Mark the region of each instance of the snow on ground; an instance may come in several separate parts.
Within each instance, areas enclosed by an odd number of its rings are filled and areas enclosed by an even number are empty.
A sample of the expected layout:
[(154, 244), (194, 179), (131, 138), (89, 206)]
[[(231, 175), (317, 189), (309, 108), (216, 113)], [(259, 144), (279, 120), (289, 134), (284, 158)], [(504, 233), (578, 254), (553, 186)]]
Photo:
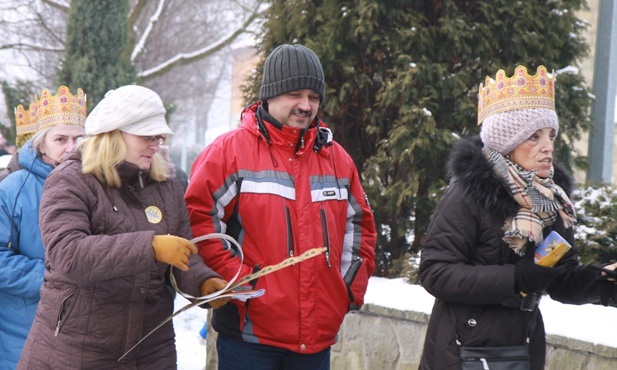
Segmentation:
[[(617, 308), (589, 304), (580, 306), (564, 304), (553, 300), (547, 296), (543, 296), (540, 302), (546, 333), (572, 338), (617, 348)], [(419, 285), (406, 284), (402, 278), (390, 279), (371, 277), (365, 299), (365, 303), (370, 303), (392, 308), (413, 310), (430, 314), (432, 309), (434, 298)]]
[[(206, 310), (198, 307), (194, 307), (174, 317), (173, 322), (176, 335), (176, 347), (178, 355), (178, 370), (201, 370), (205, 369), (206, 351), (205, 342), (199, 334), (206, 321)], [(175, 304), (175, 312), (190, 302), (179, 295), (176, 295)]]
[[(563, 304), (552, 300), (547, 296), (543, 296), (540, 304), (547, 334), (553, 334), (617, 348), (617, 307), (605, 307), (591, 304), (579, 306)], [(402, 278), (390, 279), (371, 277), (368, 287), (364, 302), (387, 307), (404, 310), (411, 310), (430, 314), (435, 299), (419, 285), (406, 284)], [(204, 342), (199, 334), (206, 320), (206, 310), (199, 308), (193, 308), (173, 318), (176, 332), (176, 345), (178, 353), (178, 370), (203, 370), (205, 366), (206, 351)], [(175, 309), (178, 310), (189, 302), (183, 298), (177, 295)]]

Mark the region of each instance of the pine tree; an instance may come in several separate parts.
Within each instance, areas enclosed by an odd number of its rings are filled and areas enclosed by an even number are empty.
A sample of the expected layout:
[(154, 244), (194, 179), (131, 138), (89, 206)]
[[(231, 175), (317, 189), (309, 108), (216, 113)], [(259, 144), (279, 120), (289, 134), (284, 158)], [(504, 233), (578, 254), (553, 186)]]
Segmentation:
[(104, 96), (107, 91), (136, 81), (136, 72), (129, 60), (129, 33), (128, 24), (129, 0), (99, 0), (95, 1), (81, 0), (73, 0), (70, 7), (67, 28), (67, 36), (65, 57), (61, 65), (57, 78), (60, 85), (67, 85), (74, 94), (77, 88), (82, 88), (87, 95), (89, 109), (95, 106)]
[[(477, 88), (486, 76), (494, 76), (499, 69), (504, 69), (510, 77), (516, 65), (525, 65), (533, 73), (539, 64), (556, 70), (575, 65), (588, 51), (581, 34), (586, 25), (575, 17), (575, 12), (585, 6), (585, 0), (496, 0), (486, 1), (442, 0), (411, 1), (403, 0), (323, 1), (274, 0), (265, 23), (262, 48), (266, 54), (280, 43), (301, 43), (313, 49), (320, 57), (326, 77), (327, 95), (322, 114), (325, 122), (333, 129), (335, 139), (348, 150), (363, 173), (365, 187), (374, 211), (379, 232), (378, 253), (378, 275), (393, 274), (391, 262), (419, 249), (432, 212), (447, 182), (445, 166), (452, 143), (462, 136), (477, 134)], [(560, 118), (560, 133), (555, 152), (559, 160), (568, 167), (585, 164), (572, 145), (590, 125), (588, 114), (591, 98), (581, 75), (574, 73), (563, 73), (558, 76), (556, 89), (557, 111)], [(259, 83), (259, 69), (253, 81), (251, 97), (255, 98)], [(409, 243), (409, 235), (413, 235), (413, 244)]]
[(577, 189), (571, 197), (572, 201), (576, 204), (577, 216), (577, 231), (575, 234), (575, 244), (581, 255), (581, 263), (603, 263), (617, 261), (617, 216), (617, 188), (611, 184), (599, 185), (594, 184), (586, 188)]

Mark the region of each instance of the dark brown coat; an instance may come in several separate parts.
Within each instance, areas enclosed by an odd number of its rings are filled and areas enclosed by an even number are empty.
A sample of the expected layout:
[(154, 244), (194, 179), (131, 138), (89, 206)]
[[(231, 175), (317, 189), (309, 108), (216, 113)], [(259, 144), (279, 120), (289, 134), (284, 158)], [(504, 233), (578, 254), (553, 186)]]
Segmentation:
[[(46, 249), (46, 273), (36, 317), (19, 363), (18, 369), (176, 369), (176, 357), (173, 326), (171, 322), (160, 328), (122, 361), (117, 360), (142, 337), (173, 312), (173, 298), (167, 288), (164, 275), (168, 265), (155, 261), (152, 246), (153, 235), (168, 234), (191, 238), (188, 216), (181, 188), (175, 178), (162, 182), (153, 181), (136, 167), (125, 163), (119, 167), (123, 183), (121, 190), (101, 184), (94, 176), (82, 173), (78, 152), (61, 165), (48, 177), (42, 198), (40, 216), (41, 233)], [(218, 276), (206, 266), (198, 255), (192, 255), (189, 273), (174, 271), (181, 290), (198, 297), (200, 283), (208, 278)], [(163, 214), (159, 223), (149, 222), (144, 211), (147, 206), (156, 206)], [(139, 175), (145, 186), (140, 186)]]

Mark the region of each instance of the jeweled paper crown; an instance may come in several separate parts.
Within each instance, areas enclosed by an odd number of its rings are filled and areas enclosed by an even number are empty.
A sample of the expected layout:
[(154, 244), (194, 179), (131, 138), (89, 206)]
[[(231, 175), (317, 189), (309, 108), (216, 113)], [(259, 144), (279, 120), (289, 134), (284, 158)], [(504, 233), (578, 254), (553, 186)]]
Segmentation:
[(82, 89), (78, 87), (76, 96), (71, 94), (68, 87), (64, 86), (60, 86), (55, 97), (46, 88), (42, 91), (40, 100), (38, 102), (36, 128), (36, 132), (46, 127), (57, 125), (77, 125), (84, 127), (87, 111), (86, 97)]
[(28, 134), (33, 134), (36, 130), (36, 129), (38, 102), (35, 95), (35, 100), (31, 103), (28, 109), (25, 109), (20, 103), (15, 109), (16, 133), (18, 138)]
[(534, 76), (528, 75), (526, 67), (522, 66), (517, 66), (512, 77), (507, 77), (504, 70), (498, 70), (494, 80), (487, 75), (484, 85), (480, 83), (478, 97), (479, 101), (478, 106), (478, 124), (481, 124), (489, 115), (506, 111), (520, 109), (541, 108), (555, 110), (555, 103), (554, 99), (555, 93), (554, 85), (555, 81), (555, 76), (554, 72), (549, 74), (544, 66), (539, 66)]

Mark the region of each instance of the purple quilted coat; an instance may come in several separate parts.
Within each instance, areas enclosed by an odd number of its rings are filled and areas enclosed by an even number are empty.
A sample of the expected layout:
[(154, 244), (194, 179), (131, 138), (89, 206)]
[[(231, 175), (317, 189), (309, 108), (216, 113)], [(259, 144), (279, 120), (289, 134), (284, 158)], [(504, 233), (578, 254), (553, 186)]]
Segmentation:
[[(171, 321), (158, 330), (121, 361), (117, 360), (142, 337), (173, 312), (173, 298), (168, 289), (164, 275), (169, 266), (154, 260), (152, 241), (154, 235), (168, 234), (191, 238), (189, 220), (180, 185), (174, 177), (161, 183), (151, 180), (147, 173), (130, 164), (124, 163), (118, 168), (124, 185), (118, 189), (102, 184), (92, 175), (82, 173), (79, 153), (75, 153), (47, 177), (40, 209), (40, 228), (46, 252), (45, 261), (46, 268), (39, 306), (17, 369), (176, 369), (176, 354), (173, 329)], [(205, 279), (218, 276), (206, 266), (198, 255), (192, 255), (189, 272), (173, 269), (181, 290), (194, 296), (199, 295), (199, 286)]]

